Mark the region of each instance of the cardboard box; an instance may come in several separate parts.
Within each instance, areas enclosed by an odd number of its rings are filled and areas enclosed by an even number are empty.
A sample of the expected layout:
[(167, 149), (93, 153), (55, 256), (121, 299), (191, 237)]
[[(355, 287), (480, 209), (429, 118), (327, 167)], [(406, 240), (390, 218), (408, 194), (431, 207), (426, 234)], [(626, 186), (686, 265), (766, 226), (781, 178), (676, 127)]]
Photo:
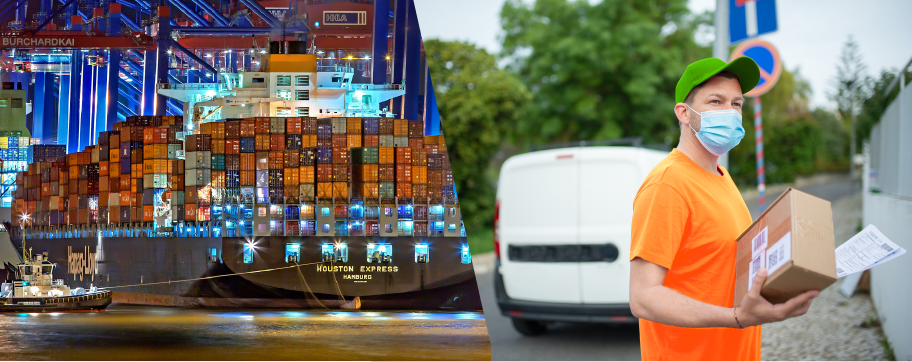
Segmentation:
[(837, 281), (834, 233), (831, 203), (790, 187), (769, 206), (747, 230), (738, 238), (734, 306), (739, 306), (744, 296), (748, 291), (757, 270), (762, 267), (767, 268), (768, 277), (761, 289), (761, 295), (770, 302), (775, 304), (782, 303), (809, 290), (822, 290)]

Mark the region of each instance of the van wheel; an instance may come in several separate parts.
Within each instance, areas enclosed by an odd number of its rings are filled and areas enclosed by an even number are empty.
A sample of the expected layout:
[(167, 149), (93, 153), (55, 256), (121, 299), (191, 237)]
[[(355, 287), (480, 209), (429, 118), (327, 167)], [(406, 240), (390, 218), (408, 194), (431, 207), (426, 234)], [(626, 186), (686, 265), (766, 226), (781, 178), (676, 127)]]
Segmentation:
[(512, 323), (515, 329), (521, 334), (525, 336), (535, 336), (543, 334), (548, 329), (545, 323), (541, 321), (526, 319), (516, 318), (512, 318)]

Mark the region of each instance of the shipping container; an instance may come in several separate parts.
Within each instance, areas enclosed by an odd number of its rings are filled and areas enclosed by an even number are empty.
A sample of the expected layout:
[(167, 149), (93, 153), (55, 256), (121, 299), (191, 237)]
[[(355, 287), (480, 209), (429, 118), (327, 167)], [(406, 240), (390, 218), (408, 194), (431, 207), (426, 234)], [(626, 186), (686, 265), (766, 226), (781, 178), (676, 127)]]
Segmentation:
[(395, 147), (395, 136), (389, 135), (380, 135), (379, 138), (379, 146), (382, 147)]
[(351, 178), (351, 165), (345, 164), (332, 164), (332, 182), (350, 182)]
[(395, 196), (395, 182), (379, 182), (379, 197), (382, 199), (393, 199)]
[(379, 135), (394, 135), (395, 129), (395, 120), (391, 118), (379, 118)]
[(316, 171), (314, 166), (299, 166), (299, 183), (312, 183), (316, 182)]
[(394, 147), (408, 147), (409, 145), (409, 138), (404, 136), (397, 136), (395, 137), (394, 138)]

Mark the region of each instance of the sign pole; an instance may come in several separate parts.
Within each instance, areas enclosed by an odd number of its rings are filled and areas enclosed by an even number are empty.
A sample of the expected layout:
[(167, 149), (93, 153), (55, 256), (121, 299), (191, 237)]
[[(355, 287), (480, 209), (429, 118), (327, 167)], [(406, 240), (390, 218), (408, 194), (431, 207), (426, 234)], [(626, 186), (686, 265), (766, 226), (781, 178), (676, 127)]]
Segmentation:
[(763, 147), (762, 126), (761, 97), (759, 96), (754, 97), (754, 116), (755, 134), (756, 156), (759, 204), (759, 212), (762, 213), (765, 209), (765, 178), (764, 155)]
[[(715, 39), (713, 47), (713, 57), (718, 58), (724, 61), (729, 61), (729, 18), (729, 0), (716, 0), (716, 9), (714, 22), (715, 34)], [(717, 163), (728, 170), (728, 152), (719, 157)]]

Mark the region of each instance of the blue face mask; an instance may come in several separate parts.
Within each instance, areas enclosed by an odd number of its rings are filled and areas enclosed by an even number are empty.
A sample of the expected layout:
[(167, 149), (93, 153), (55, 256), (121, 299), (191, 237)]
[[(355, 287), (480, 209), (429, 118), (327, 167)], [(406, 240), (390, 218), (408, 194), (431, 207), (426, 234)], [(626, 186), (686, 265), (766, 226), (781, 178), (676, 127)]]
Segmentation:
[(700, 143), (713, 155), (720, 156), (726, 153), (739, 144), (745, 133), (742, 125), (742, 117), (740, 113), (734, 109), (720, 110), (715, 111), (697, 112), (685, 104), (691, 110), (701, 116), (701, 130), (698, 132), (691, 127)]

